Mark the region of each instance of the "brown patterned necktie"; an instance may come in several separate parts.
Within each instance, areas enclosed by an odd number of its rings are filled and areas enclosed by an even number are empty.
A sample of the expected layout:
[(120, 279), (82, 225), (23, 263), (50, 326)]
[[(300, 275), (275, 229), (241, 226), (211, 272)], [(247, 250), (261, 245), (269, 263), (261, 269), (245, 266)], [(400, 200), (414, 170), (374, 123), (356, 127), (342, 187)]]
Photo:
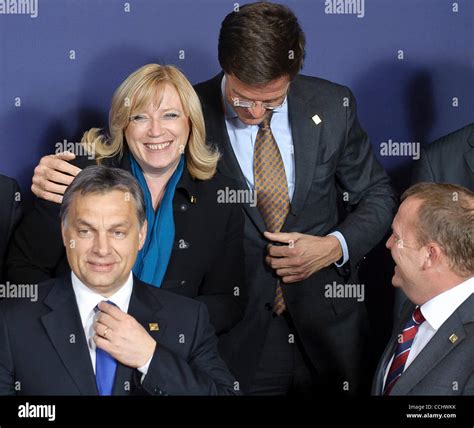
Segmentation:
[[(289, 201), (288, 188), (284, 166), (280, 152), (270, 127), (270, 123), (272, 115), (271, 112), (261, 123), (256, 138), (254, 150), (254, 179), (257, 198), (257, 206), (262, 216), (267, 228), (271, 232), (279, 232), (283, 225), (289, 211)], [(273, 311), (278, 315), (284, 312), (286, 308), (279, 279), (278, 279), (273, 307)]]

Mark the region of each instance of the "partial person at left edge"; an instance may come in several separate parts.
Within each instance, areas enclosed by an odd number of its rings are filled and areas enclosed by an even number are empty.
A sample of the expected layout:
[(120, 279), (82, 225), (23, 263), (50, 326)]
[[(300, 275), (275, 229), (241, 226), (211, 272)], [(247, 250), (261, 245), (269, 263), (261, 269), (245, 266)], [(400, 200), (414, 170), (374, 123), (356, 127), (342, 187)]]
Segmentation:
[(0, 282), (3, 283), (5, 279), (4, 270), (4, 259), (6, 254), (10, 239), (14, 231), (22, 216), (21, 194), (18, 184), (14, 179), (0, 174), (0, 196), (1, 200), (0, 207)]
[(121, 169), (102, 166), (92, 166), (83, 170), (66, 191), (61, 209), (61, 232), (71, 270), (66, 276), (52, 279), (40, 285), (38, 301), (26, 299), (11, 299), (0, 302), (0, 395), (239, 395), (234, 379), (218, 353), (216, 336), (210, 323), (206, 304), (156, 287), (137, 279), (130, 271), (146, 238), (147, 224), (145, 202), (141, 188), (131, 174)]

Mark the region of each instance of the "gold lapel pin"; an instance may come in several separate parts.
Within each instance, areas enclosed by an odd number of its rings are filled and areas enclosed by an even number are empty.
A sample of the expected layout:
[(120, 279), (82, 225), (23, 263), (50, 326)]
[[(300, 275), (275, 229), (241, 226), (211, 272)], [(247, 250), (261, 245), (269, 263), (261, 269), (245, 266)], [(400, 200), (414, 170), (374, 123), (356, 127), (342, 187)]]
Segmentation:
[(159, 331), (159, 327), (158, 323), (149, 323), (149, 330), (152, 331)]
[(197, 203), (197, 198), (195, 196), (191, 196), (190, 202), (193, 204)]
[(453, 344), (458, 340), (458, 336), (457, 335), (453, 333), (453, 334), (450, 335), (449, 339)]

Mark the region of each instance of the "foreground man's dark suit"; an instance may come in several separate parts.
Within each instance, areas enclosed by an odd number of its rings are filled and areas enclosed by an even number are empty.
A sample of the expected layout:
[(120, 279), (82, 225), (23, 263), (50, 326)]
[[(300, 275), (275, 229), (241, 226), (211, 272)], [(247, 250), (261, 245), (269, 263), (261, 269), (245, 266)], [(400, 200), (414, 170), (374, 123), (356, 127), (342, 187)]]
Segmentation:
[[(318, 374), (322, 394), (334, 390), (342, 393), (345, 384), (353, 394), (364, 373), (361, 368), (368, 332), (365, 305), (352, 298), (325, 297), (325, 284), (358, 283), (357, 272), (360, 261), (384, 236), (390, 226), (396, 207), (395, 196), (386, 174), (373, 155), (367, 136), (358, 123), (354, 98), (347, 88), (319, 79), (299, 75), (291, 84), (288, 98), (289, 114), (294, 146), (296, 183), (289, 214), (281, 232), (297, 232), (322, 236), (338, 229), (345, 238), (349, 249), (350, 261), (341, 270), (331, 266), (323, 269), (304, 281), (282, 286), (288, 311), (306, 353)], [(221, 353), (245, 392), (250, 390), (256, 373), (272, 314), (272, 303), (275, 295), (276, 277), (264, 260), (268, 242), (263, 238), (264, 222), (257, 208), (245, 204), (245, 255), (249, 297), (244, 319), (227, 335), (221, 337), (219, 345)], [(242, 190), (248, 188), (230, 143), (226, 128), (221, 93), (221, 74), (195, 87), (201, 99), (209, 142), (217, 144), (223, 155), (218, 168), (222, 174), (237, 179)], [(340, 207), (344, 199), (349, 214), (342, 220)], [(322, 121), (318, 125), (311, 119), (316, 113)]]
[[(391, 391), (389, 395), (474, 395), (474, 295), (471, 295), (440, 327), (436, 333), (403, 373)], [(415, 309), (415, 305), (410, 302), (406, 302), (404, 309), (382, 356), (375, 377), (372, 391), (372, 395), (382, 395), (386, 368), (396, 349), (398, 336)], [(456, 340), (449, 340), (454, 334), (457, 336)]]
[[(36, 303), (25, 299), (14, 300), (8, 299), (0, 302), (0, 394), (35, 395), (97, 395), (95, 376), (75, 296), (70, 279), (55, 279), (39, 285), (39, 298)], [(144, 327), (158, 343), (145, 378), (141, 385), (141, 372), (118, 363), (112, 395), (234, 395), (234, 379), (217, 352), (217, 341), (204, 304), (148, 285), (135, 278), (128, 312)], [(159, 331), (150, 331), (149, 322), (158, 324)]]

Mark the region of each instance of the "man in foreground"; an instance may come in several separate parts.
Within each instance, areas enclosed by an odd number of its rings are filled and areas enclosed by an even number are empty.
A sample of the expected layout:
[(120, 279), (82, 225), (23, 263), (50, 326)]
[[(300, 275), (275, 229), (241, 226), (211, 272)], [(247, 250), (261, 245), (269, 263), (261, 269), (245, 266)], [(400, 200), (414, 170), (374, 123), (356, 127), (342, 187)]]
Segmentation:
[(374, 382), (372, 393), (378, 395), (474, 395), (474, 193), (458, 185), (427, 183), (423, 182), (413, 186), (404, 193), (401, 204), (392, 226), (392, 234), (387, 243), (396, 265), (392, 283), (403, 291), (409, 300), (404, 307), (399, 321), (380, 361)]
[(37, 395), (123, 395), (135, 394), (166, 395), (203, 395), (234, 394), (234, 379), (218, 354), (215, 336), (204, 304), (150, 286), (133, 277), (131, 270), (146, 236), (146, 218), (144, 197), (137, 182), (127, 171), (95, 165), (83, 170), (66, 191), (61, 209), (62, 235), (72, 273), (66, 278), (58, 278), (39, 285), (39, 298), (37, 302), (7, 299), (0, 304), (0, 394)]

